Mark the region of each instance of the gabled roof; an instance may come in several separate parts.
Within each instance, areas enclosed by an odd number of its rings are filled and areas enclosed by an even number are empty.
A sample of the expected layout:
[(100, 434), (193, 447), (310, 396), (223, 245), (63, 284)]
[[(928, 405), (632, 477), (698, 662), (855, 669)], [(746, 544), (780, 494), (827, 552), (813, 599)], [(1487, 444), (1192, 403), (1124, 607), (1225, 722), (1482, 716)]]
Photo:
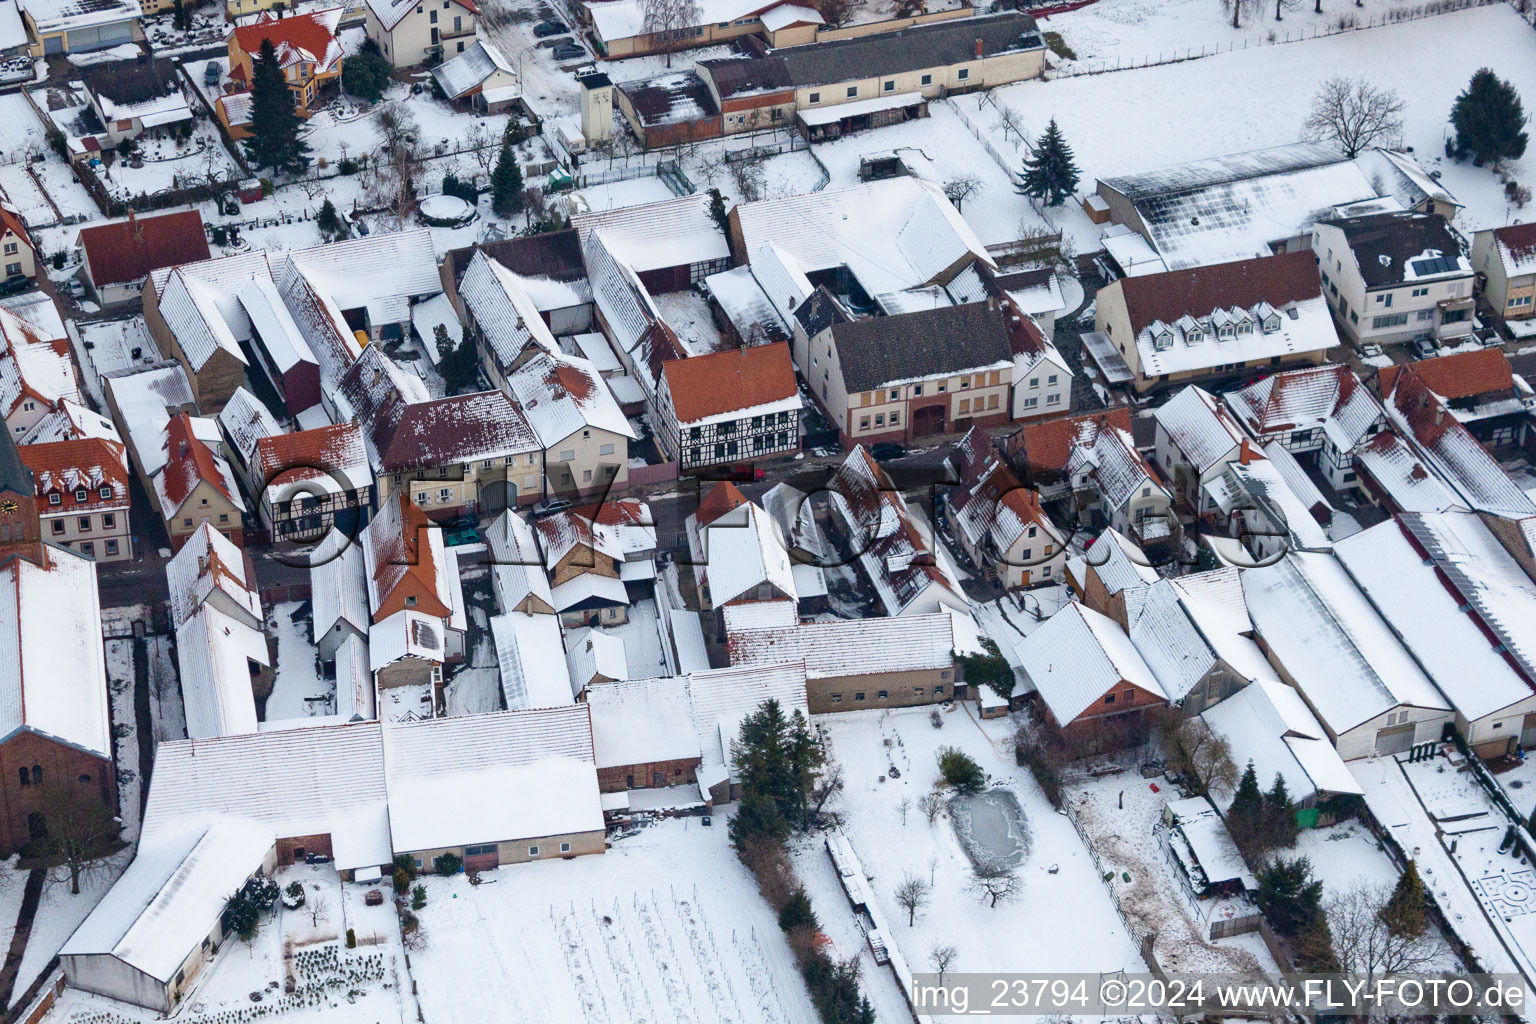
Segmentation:
[[(368, 9), (375, 16), (385, 29), (392, 30), (414, 9), (420, 6), (418, 0), (367, 0)], [(479, 14), (479, 9), (474, 0), (452, 0), (471, 14)]]
[(1044, 44), (1033, 18), (1018, 12), (1007, 13), (914, 26), (896, 31), (779, 49), (774, 54), (787, 64), (791, 78), (798, 87), (884, 76), (953, 64), (1009, 52), (1043, 48)]
[(484, 534), (491, 555), (493, 585), (495, 589), (499, 607), (503, 613), (511, 613), (529, 600), (541, 603), (547, 609), (552, 610), (552, 599), (547, 576), (544, 570), (544, 559), (528, 522), (511, 510), (506, 510), (485, 529)]
[(518, 277), (501, 264), (481, 251), (476, 250), (458, 286), (460, 298), (484, 336), (484, 340), (500, 367), (511, 367), (528, 346), (537, 346), (547, 352), (558, 352), (558, 345)]
[(158, 289), (158, 307), (160, 314), (195, 373), (200, 372), (214, 355), (221, 352), (244, 365), (246, 361), (235, 338), (220, 312), (214, 293), (207, 284), (193, 276), (173, 269), (163, 288)]
[(237, 508), (244, 510), (244, 505), (226, 461), (201, 439), (191, 417), (185, 411), (171, 418), (165, 432), (165, 462), (162, 470), (155, 475), (156, 490), (162, 501), (162, 515), (171, 519), (199, 484), (205, 482)]
[(282, 433), (282, 428), (265, 404), (241, 384), (217, 415), (217, 420), (229, 444), (241, 461), (249, 466), (254, 458), (257, 442), (261, 439)]
[(201, 214), (193, 210), (150, 217), (131, 217), (124, 221), (82, 229), (78, 237), (90, 266), (91, 279), (97, 287), (110, 284), (135, 282), (144, 278), (154, 269), (209, 259), (210, 254)]
[(582, 687), (573, 681), (567, 665), (558, 618), (553, 615), (509, 612), (489, 619), (499, 667), (504, 704), (510, 710), (546, 707), (561, 707), (571, 704)]
[(956, 643), (953, 619), (949, 614), (940, 613), (894, 618), (886, 617), (834, 620), (736, 631), (727, 638), (732, 666), (768, 665), (803, 661), (806, 677), (816, 678), (870, 675), (893, 672), (942, 670), (953, 666)]
[(607, 683), (589, 688), (588, 702), (592, 713), (593, 744), (599, 769), (700, 758), (701, 740), (696, 730), (690, 682), (686, 675)]
[[(1507, 357), (1500, 348), (1479, 348), (1417, 361), (1411, 365), (1411, 371), (1436, 394), (1445, 399), (1454, 400), (1507, 391), (1514, 387), (1513, 370)], [(1385, 395), (1390, 395), (1400, 372), (1409, 367), (1394, 365), (1380, 369), (1378, 376), (1380, 391)]]
[(583, 428), (593, 428), (633, 439), (635, 434), (604, 380), (590, 361), (580, 357), (540, 352), (527, 360), (507, 377), (506, 386), (542, 447), (550, 449)]
[(710, 198), (707, 191), (654, 203), (575, 215), (570, 219), (584, 246), (590, 234), (600, 233), (606, 247), (638, 273), (730, 258), (730, 249), (725, 235), (709, 213)]
[(0, 568), (0, 638), (0, 736), (9, 737), (24, 729), (106, 759), (112, 756), (105, 661), (95, 563), (68, 550), (46, 546), (41, 565), (26, 558), (13, 558)]
[(961, 440), (947, 461), (959, 478), (961, 487), (949, 500), (956, 526), (964, 532), (972, 544), (979, 547), (983, 538), (989, 539), (995, 552), (1005, 555), (1032, 525), (1046, 534), (1042, 541), (1062, 545), (1061, 537), (1042, 509), (1037, 491), (1024, 487), (991, 444), (989, 436), (980, 427), (973, 427)]
[[(1302, 802), (1315, 794), (1359, 794), (1363, 792), (1332, 744), (1326, 732), (1296, 690), (1277, 681), (1258, 680), (1203, 712), (1201, 717), (1213, 734), (1227, 741), (1232, 750), (1253, 761), (1258, 778), (1271, 779), (1280, 774), (1292, 799)], [(1230, 803), (1231, 793), (1219, 792), (1215, 795), (1224, 806)]]
[(565, 656), (572, 688), (578, 690), (587, 689), (603, 680), (613, 681), (626, 679), (629, 675), (624, 641), (619, 635), (598, 631), (588, 626), (571, 631), (564, 638)]
[(248, 615), (251, 625), (262, 622), (261, 603), (243, 551), (227, 538), (205, 522), (187, 538), (183, 545), (167, 564), (167, 577), (173, 627), (181, 627), (217, 590), (235, 608)]
[(315, 483), (328, 493), (357, 489), (371, 484), (372, 479), (366, 447), (361, 429), (356, 423), (347, 422), (333, 425), (273, 435), (257, 440), (254, 451), (253, 474), (258, 485), (265, 489), (278, 485), (290, 485), (305, 481)]
[(267, 11), (262, 13), (254, 22), (235, 27), (234, 34), (239, 47), (254, 59), (258, 59), (263, 40), (272, 40), (281, 67), (286, 68), (299, 63), (314, 63), (316, 75), (335, 70), (343, 58), (343, 51), (336, 34), (344, 9), (337, 7), (308, 13), (283, 15)]
[(693, 513), (697, 528), (702, 530), (726, 513), (735, 508), (747, 504), (747, 499), (731, 481), (722, 481), (710, 489)]
[(450, 100), (457, 99), (482, 85), (485, 81), (498, 72), (516, 77), (512, 65), (487, 39), (478, 36), (462, 53), (456, 54), (432, 69), (432, 75)]
[(1337, 449), (1346, 453), (1352, 450), (1383, 417), (1382, 406), (1349, 366), (1342, 364), (1327, 364), (1281, 372), (1225, 396), (1230, 411), (1256, 436), (1265, 439), (1298, 431), (1322, 429)]
[(441, 533), (402, 489), (391, 497), (368, 524), (361, 539), (369, 581), (369, 597), (375, 623), (395, 610), (395, 592), (404, 584), (417, 601), (414, 607), (419, 611), (444, 619), (450, 616), (452, 602), (444, 584), (446, 565)]
[[(125, 447), (121, 442), (95, 438), (22, 445), (17, 450), (21, 459), (31, 471), (44, 512), (50, 511), (45, 495), (58, 493), (67, 508), (84, 512), (127, 507), (129, 500), (129, 476)], [(83, 503), (75, 500), (76, 492), (87, 491), (87, 500)]]
[(981, 302), (884, 317), (871, 317), (834, 326), (832, 335), (847, 392), (854, 393), (871, 390), (895, 383), (1008, 367), (1012, 360), (1005, 314)]
[(662, 367), (679, 425), (712, 422), (716, 417), (733, 418), (788, 406), (799, 407), (799, 394), (787, 343), (779, 343), (729, 350), (667, 362)]
[(1495, 248), (1503, 264), (1506, 276), (1511, 277), (1536, 273), (1536, 221), (1528, 223), (1492, 229)]
[(1106, 693), (1127, 682), (1157, 697), (1166, 697), (1158, 679), (1121, 627), (1112, 620), (1074, 601), (1014, 645), (1018, 660), (1060, 726), (1067, 725), (1100, 702)]
[(1154, 418), (1198, 474), (1202, 474), (1229, 456), (1247, 440), (1242, 429), (1219, 400), (1198, 386), (1190, 385), (1154, 411)]
[(1009, 450), (1021, 458), (1030, 469), (1037, 471), (1063, 472), (1079, 439), (1107, 429), (1117, 430), (1129, 433), (1131, 429), (1130, 412), (1125, 406), (1117, 406), (1107, 410), (1070, 417), (1063, 417), (1028, 423), (1009, 439)]
[(359, 636), (367, 637), (371, 622), (369, 612), (366, 567), (362, 549), (357, 543), (346, 543), (332, 558), (326, 559), (311, 568), (313, 629), (316, 640), (326, 635), (335, 624), (344, 623), (352, 627)]
[(1083, 556), (1084, 567), (1094, 571), (1109, 594), (1113, 596), (1123, 591), (1156, 583), (1159, 578), (1157, 571), (1148, 561), (1144, 552), (1131, 540), (1112, 528), (1106, 528), (1100, 536), (1091, 541)]
[(211, 604), (202, 604), (176, 630), (178, 668), (185, 708), (188, 735), (192, 740), (256, 732), (258, 727), (249, 662), (268, 665), (271, 661), (264, 634)]
[(798, 597), (792, 571), (792, 560), (772, 520), (759, 505), (748, 503), (715, 518), (707, 528), (705, 538), (707, 564), (703, 574), (709, 590), (709, 605), (718, 608), (743, 597), (755, 588), (766, 584), (782, 597), (794, 600)]

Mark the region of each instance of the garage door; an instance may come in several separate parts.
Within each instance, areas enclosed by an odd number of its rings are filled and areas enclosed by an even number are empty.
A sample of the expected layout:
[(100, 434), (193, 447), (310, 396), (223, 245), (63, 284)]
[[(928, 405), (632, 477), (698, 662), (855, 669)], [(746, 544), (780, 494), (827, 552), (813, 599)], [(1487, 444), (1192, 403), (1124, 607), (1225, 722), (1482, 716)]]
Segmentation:
[(1409, 750), (1413, 743), (1414, 731), (1414, 725), (1408, 725), (1381, 730), (1377, 733), (1375, 751), (1376, 755), (1387, 755), (1400, 753)]

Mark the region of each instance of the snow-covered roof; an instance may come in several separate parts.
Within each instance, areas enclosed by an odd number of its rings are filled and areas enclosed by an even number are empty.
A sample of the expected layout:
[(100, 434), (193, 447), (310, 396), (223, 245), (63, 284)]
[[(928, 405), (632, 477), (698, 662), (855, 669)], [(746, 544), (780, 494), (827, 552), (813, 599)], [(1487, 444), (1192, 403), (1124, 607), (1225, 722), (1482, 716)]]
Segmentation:
[(282, 427), (264, 403), (241, 384), (217, 415), (217, 420), (231, 448), (248, 467), (252, 465), (256, 446), (259, 440), (282, 433)]
[(1155, 583), (1160, 578), (1143, 551), (1131, 540), (1112, 528), (1107, 529), (1094, 540), (1082, 557), (1084, 566), (1093, 569), (1111, 597), (1127, 589)]
[(463, 326), (450, 298), (444, 293), (415, 304), (411, 309), (412, 326), (421, 340), (429, 358), (434, 366), (439, 364), (441, 357), (436, 340), (436, 328), (440, 325), (445, 328), (450, 342), (456, 347), (461, 343), (463, 336)]
[(345, 422), (272, 435), (258, 439), (250, 467), (254, 488), (262, 488), (263, 501), (274, 508), (285, 502), (310, 499), (320, 494), (332, 495), (363, 491), (374, 483), (364, 437), (357, 423)]
[(1129, 637), (1156, 677), (1163, 692), (1172, 701), (1180, 701), (1205, 678), (1215, 663), (1215, 654), (1183, 607), (1178, 594), (1169, 580), (1162, 580), (1149, 587), (1130, 624)]
[(1183, 839), (1208, 884), (1242, 881), (1249, 889), (1257, 885), (1227, 828), (1211, 801), (1204, 796), (1169, 801), (1167, 807), (1172, 814), (1177, 832)]
[(283, 301), (271, 276), (257, 276), (241, 287), (238, 293), (239, 300), (251, 322), (255, 334), (280, 373), (286, 373), (300, 363), (317, 364), (317, 360)]
[(72, 400), (62, 399), (58, 408), (46, 414), (15, 440), (21, 447), (69, 440), (98, 439), (123, 444), (123, 438), (111, 419)]
[(29, 42), (20, 13), (20, 6), (17, 0), (0, 0), (0, 51), (11, 50), (26, 46)]
[[(993, 265), (982, 243), (937, 185), (907, 176), (802, 195), (739, 204), (734, 210), (741, 227), (744, 249), (754, 261), (770, 243), (793, 260), (804, 274), (847, 266), (869, 295), (876, 296), (934, 283), (946, 284), (948, 272), (974, 260)], [(764, 289), (777, 304), (781, 297), (767, 284)]]
[(40, 397), (44, 402), (55, 405), (65, 400), (78, 402), (82, 400), (67, 346), (62, 337), (51, 338), (30, 321), (4, 307), (0, 307), (0, 400), (0, 415), (8, 415), (25, 395)]
[(432, 75), (450, 100), (458, 98), (478, 87), (494, 75), (498, 73), (516, 77), (512, 66), (496, 47), (485, 38), (478, 37), (461, 53), (456, 54), (432, 69)]
[(252, 626), (261, 623), (262, 611), (259, 596), (247, 575), (244, 552), (205, 521), (185, 542), (167, 564), (166, 568), (173, 627), (180, 627), (217, 591), (229, 611), (238, 611)]
[(200, 372), (215, 353), (222, 352), (236, 359), (243, 365), (246, 361), (237, 342), (221, 314), (212, 289), (203, 280), (174, 270), (160, 294), (157, 309), (195, 372)]
[(22, 6), (31, 19), (39, 36), (114, 24), (139, 18), (143, 14), (139, 0), (25, 0)]
[(376, 685), (370, 662), (366, 634), (347, 636), (338, 648), (335, 657), (336, 697), (336, 718), (342, 722), (369, 721), (376, 718)]
[(1516, 277), (1536, 274), (1536, 222), (1492, 229), (1493, 248), (1501, 260), (1506, 277)]
[(444, 718), (383, 727), (390, 832), (395, 851), (407, 852), (602, 831), (604, 827), (593, 751), (589, 709), (581, 704), (568, 707)]
[[(610, 2), (583, 3), (599, 37), (608, 42), (645, 34), (646, 5), (639, 0), (610, 0)], [(695, 7), (689, 24), (683, 27), (701, 26), (713, 23), (728, 23), (754, 15), (773, 5), (772, 0), (766, 3), (762, 0), (704, 0)]]
[(205, 284), (204, 293), (212, 297), (221, 317), (237, 341), (249, 340), (252, 332), (250, 321), (239, 299), (240, 290), (251, 280), (272, 279), (271, 265), (264, 250), (254, 249), (246, 252), (151, 270), (149, 275), (157, 294), (164, 292), (173, 273)]
[(506, 385), (544, 448), (552, 448), (576, 432), (586, 428), (595, 428), (632, 439), (636, 435), (600, 374), (588, 360), (578, 357), (541, 352), (528, 359), (507, 377)]
[(1247, 439), (1242, 429), (1218, 399), (1198, 386), (1190, 385), (1153, 411), (1154, 418), (1198, 475), (1202, 474), (1230, 456)]
[(234, 35), (239, 46), (248, 54), (258, 54), (264, 41), (269, 40), (273, 42), (280, 66), (285, 69), (302, 64), (314, 64), (314, 74), (321, 74), (338, 68), (345, 52), (336, 34), (345, 10), (340, 6), (285, 15), (282, 11), (263, 10), (256, 18), (236, 27)]
[(794, 24), (811, 24), (818, 25), (825, 24), (825, 20), (819, 11), (811, 7), (789, 3), (785, 3), (770, 8), (762, 13), (759, 19), (767, 31), (774, 32)]
[(620, 579), (591, 572), (583, 572), (552, 588), (551, 594), (553, 606), (558, 613), (585, 607), (629, 605), (629, 598), (624, 584)]
[(251, 661), (266, 667), (270, 662), (265, 634), (211, 604), (203, 604), (176, 629), (178, 667), (185, 709), (188, 736), (195, 740), (257, 731), (257, 717), (252, 688)]
[(19, 557), (0, 567), (0, 648), (0, 734), (8, 737), (26, 729), (106, 759), (112, 756), (100, 609), (94, 561), (52, 546), (44, 548), (44, 565)]
[(845, 118), (855, 117), (926, 103), (923, 93), (915, 92), (887, 94), (847, 103), (797, 110), (797, 117), (809, 126), (822, 126), (836, 123)]
[(894, 672), (940, 670), (952, 667), (955, 642), (953, 622), (948, 614), (937, 613), (896, 618), (880, 617), (852, 620), (833, 620), (759, 629), (743, 630), (728, 636), (728, 648), (732, 665), (768, 665), (791, 662), (804, 662), (806, 676), (813, 678), (856, 676)]
[(711, 608), (719, 608), (745, 596), (766, 584), (779, 594), (792, 600), (798, 598), (791, 569), (792, 561), (773, 521), (760, 506), (748, 502), (712, 521), (704, 532), (707, 562), (704, 573)]
[[(1362, 790), (1330, 741), (1327, 732), (1295, 690), (1275, 680), (1259, 680), (1204, 711), (1201, 718), (1214, 735), (1227, 741), (1237, 760), (1253, 760), (1256, 775), (1265, 785), (1279, 773), (1292, 799), (1301, 802), (1316, 794), (1360, 794)], [(1223, 807), (1231, 803), (1232, 792), (1219, 789), (1215, 795)]]
[[(371, 623), (369, 608), (365, 560), (362, 549), (358, 544), (348, 542), (332, 557), (322, 561), (312, 567), (310, 573), (312, 593), (313, 631), (316, 640), (324, 636), (338, 623), (349, 625), (359, 636), (367, 637)], [(340, 659), (338, 655), (338, 676), (340, 672)]]
[(1436, 512), (1466, 507), (1460, 495), (1435, 472), (1426, 466), (1426, 461), (1414, 446), (1394, 431), (1386, 429), (1355, 453), (1356, 464), (1384, 496), (1389, 507), (1404, 512)]
[(624, 643), (621, 637), (588, 627), (582, 627), (567, 634), (564, 641), (566, 662), (573, 687), (579, 691), (601, 681), (622, 680), (629, 677)]
[(700, 737), (696, 731), (690, 681), (686, 675), (603, 683), (589, 688), (587, 701), (591, 711), (594, 752), (599, 769), (699, 758), (701, 749)]
[[(1528, 663), (1536, 648), (1536, 587), (1473, 513), (1414, 516), (1417, 531), (1410, 532), (1406, 523), (1387, 521), (1340, 542), (1335, 550), (1348, 573), (1457, 712), (1471, 723), (1528, 699), (1536, 707), (1536, 693), (1508, 658), (1521, 646)], [(1413, 532), (1446, 541), (1439, 549), (1492, 621), (1509, 633), (1508, 641), (1487, 629), (1482, 611), (1442, 584), (1439, 566), (1421, 557)], [(1462, 543), (1460, 533), (1475, 537), (1472, 551)]]
[[(375, 16), (385, 29), (392, 30), (411, 12), (420, 7), (418, 0), (365, 0), (369, 11)], [(456, 0), (460, 6), (472, 14), (479, 14), (479, 9), (473, 0)]]
[[(1171, 324), (1157, 318), (1139, 330), (1135, 340), (1145, 377), (1205, 370), (1236, 363), (1241, 364), (1327, 351), (1341, 344), (1326, 303), (1320, 293), (1276, 308), (1264, 301), (1247, 308), (1239, 306), (1210, 309), (1192, 309)], [(1129, 280), (1162, 286), (1162, 278), (1188, 272), (1171, 272), (1167, 275), (1147, 275)], [(1214, 268), (1200, 268), (1203, 273)], [(1269, 257), (1264, 262), (1281, 258)]]
[(799, 622), (796, 602), (792, 600), (768, 600), (743, 602), (725, 606), (722, 610), (724, 630), (727, 636), (751, 630), (794, 628)]
[(552, 608), (552, 599), (542, 556), (528, 522), (511, 510), (506, 510), (483, 531), (491, 554), (493, 584), (500, 610), (505, 613), (512, 612), (530, 598)]
[(1249, 680), (1272, 679), (1278, 678), (1252, 636), (1254, 628), (1245, 604), (1239, 570), (1223, 568), (1179, 577), (1171, 581), (1185, 611), (1208, 644), (1235, 672)]
[(797, 663), (774, 663), (717, 669), (692, 673), (689, 678), (696, 732), (700, 739), (702, 764), (706, 766), (722, 766), (729, 772), (732, 765), (730, 750), (743, 718), (756, 711), (768, 700), (776, 700), (787, 718), (798, 713), (810, 719), (806, 698), (806, 673), (802, 665)]
[(581, 687), (573, 683), (567, 667), (558, 618), (552, 615), (511, 612), (489, 618), (490, 626), (494, 639), (505, 705), (509, 711), (570, 705)]
[(793, 313), (815, 290), (806, 275), (805, 270), (794, 256), (775, 243), (769, 242), (750, 255), (749, 269), (777, 314), (787, 325)]
[(376, 672), (407, 657), (441, 664), (446, 658), (446, 642), (443, 619), (427, 615), (409, 608), (403, 608), (374, 623), (369, 630), (370, 667)]
[(1206, 490), (1225, 514), (1244, 509), (1257, 509), (1265, 520), (1254, 532), (1280, 533), (1286, 536), (1291, 550), (1326, 550), (1332, 546), (1330, 535), (1311, 513), (1312, 506), (1297, 495), (1277, 466), (1265, 457), (1231, 462), (1221, 477), (1211, 481)]
[(1401, 705), (1448, 711), (1447, 703), (1332, 554), (1291, 552), (1273, 565), (1243, 571), (1241, 581), (1250, 616), (1265, 645), (1335, 737)]
[(1153, 671), (1122, 628), (1112, 620), (1074, 601), (1014, 645), (1019, 663), (1061, 727), (1075, 720), (1124, 681), (1159, 697), (1166, 696)]
[(787, 318), (788, 311), (781, 313), (766, 293), (752, 267), (744, 265), (708, 276), (704, 281), (705, 288), (742, 338), (772, 341), (788, 340), (792, 334)]
[(1122, 510), (1140, 491), (1150, 486), (1158, 493), (1164, 490), (1154, 479), (1150, 468), (1138, 449), (1130, 432), (1096, 418), (1083, 418), (1079, 422), (1064, 469), (1075, 488), (1079, 477), (1086, 476), (1092, 481), (1107, 509)]
[[(730, 249), (725, 235), (709, 213), (710, 196), (706, 191), (649, 204), (573, 215), (571, 221), (584, 245), (589, 235), (600, 231), (605, 247), (640, 274), (649, 271), (729, 259)], [(613, 0), (593, 7), (594, 12), (630, 5), (631, 0)]]
[(511, 367), (529, 345), (537, 346), (547, 353), (558, 353), (558, 345), (518, 277), (483, 251), (476, 251), (458, 286), (460, 296), (499, 366)]

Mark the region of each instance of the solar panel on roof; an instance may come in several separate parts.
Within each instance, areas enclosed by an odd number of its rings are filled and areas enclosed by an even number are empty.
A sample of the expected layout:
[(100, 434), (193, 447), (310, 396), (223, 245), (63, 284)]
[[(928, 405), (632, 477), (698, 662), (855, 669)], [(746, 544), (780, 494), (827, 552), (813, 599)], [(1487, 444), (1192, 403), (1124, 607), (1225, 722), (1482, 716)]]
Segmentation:
[(1420, 258), (1412, 261), (1411, 266), (1417, 275), (1423, 276), (1457, 270), (1457, 263), (1450, 258), (1443, 256)]

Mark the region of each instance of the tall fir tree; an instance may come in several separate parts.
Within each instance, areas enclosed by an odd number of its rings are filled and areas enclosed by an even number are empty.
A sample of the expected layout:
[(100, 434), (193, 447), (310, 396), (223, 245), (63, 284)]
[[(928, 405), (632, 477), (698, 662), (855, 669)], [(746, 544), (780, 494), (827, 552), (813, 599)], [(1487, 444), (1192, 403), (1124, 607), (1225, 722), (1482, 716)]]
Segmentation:
[(1046, 130), (1036, 142), (1033, 156), (1025, 161), (1021, 185), (1017, 186), (1019, 192), (1053, 207), (1060, 206), (1071, 196), (1079, 181), (1080, 173), (1075, 164), (1072, 151), (1065, 141), (1053, 117)]
[(718, 188), (711, 187), (708, 192), (710, 198), (708, 208), (709, 214), (722, 232), (728, 234), (728, 215), (726, 203), (723, 195)]
[(1476, 166), (1503, 159), (1518, 159), (1525, 151), (1528, 139), (1522, 102), (1513, 86), (1500, 78), (1488, 67), (1475, 72), (1468, 87), (1456, 100), (1449, 120), (1456, 130), (1454, 145), (1447, 145), (1455, 159), (1464, 159), (1470, 155)]
[(1427, 909), (1429, 895), (1417, 871), (1415, 860), (1410, 860), (1406, 869), (1400, 877), (1386, 905), (1381, 911), (1381, 920), (1393, 935), (1403, 937), (1416, 937), (1424, 934), (1429, 924)]
[(523, 208), (523, 178), (511, 142), (504, 142), (496, 164), (491, 175), (492, 210), (499, 216), (510, 217)]
[(324, 235), (331, 236), (341, 231), (341, 224), (338, 212), (330, 198), (326, 198), (316, 218), (316, 226)]
[(295, 110), (292, 95), (270, 39), (263, 39), (258, 55), (253, 65), (251, 111), (251, 137), (246, 141), (247, 155), (256, 166), (294, 174), (301, 173), (309, 164), (309, 145), (299, 137), (300, 119)]
[(1288, 848), (1294, 845), (1299, 832), (1294, 803), (1289, 796), (1283, 776), (1277, 772), (1272, 787), (1264, 796), (1264, 832), (1269, 848)]
[(1227, 811), (1227, 824), (1230, 833), (1245, 857), (1252, 863), (1264, 852), (1263, 834), (1265, 809), (1263, 796), (1258, 784), (1254, 764), (1250, 759), (1241, 777), (1232, 802)]

